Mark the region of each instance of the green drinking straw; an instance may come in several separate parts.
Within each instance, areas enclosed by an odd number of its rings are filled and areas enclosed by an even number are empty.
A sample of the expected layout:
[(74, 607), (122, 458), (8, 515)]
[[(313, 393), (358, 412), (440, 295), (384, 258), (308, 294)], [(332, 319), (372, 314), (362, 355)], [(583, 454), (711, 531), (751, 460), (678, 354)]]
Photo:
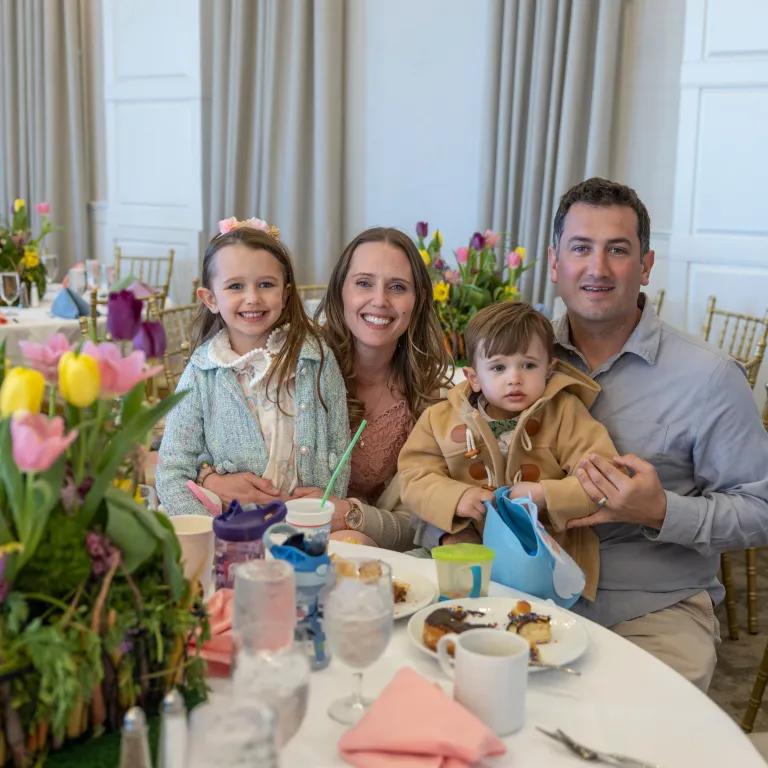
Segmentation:
[(339, 473), (344, 465), (347, 461), (354, 447), (367, 423), (368, 422), (364, 419), (361, 423), (356, 433), (342, 457), (327, 486), (321, 503), (321, 507), (324, 506), (336, 480)]

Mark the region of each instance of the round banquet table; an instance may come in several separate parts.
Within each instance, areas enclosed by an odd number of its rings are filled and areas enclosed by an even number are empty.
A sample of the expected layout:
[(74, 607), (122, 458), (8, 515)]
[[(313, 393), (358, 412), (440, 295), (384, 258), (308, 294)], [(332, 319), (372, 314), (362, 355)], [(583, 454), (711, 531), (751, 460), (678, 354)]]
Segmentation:
[[(529, 675), (526, 699), (526, 723), (522, 730), (504, 740), (508, 751), (504, 757), (483, 760), (482, 766), (489, 768), (499, 766), (562, 768), (596, 764), (583, 762), (559, 744), (537, 731), (535, 726), (563, 730), (574, 739), (595, 748), (624, 754), (668, 768), (765, 768), (765, 762), (733, 720), (689, 682), (654, 657), (601, 626), (580, 618), (588, 633), (589, 645), (585, 654), (571, 665), (582, 672), (581, 677), (545, 671)], [(338, 755), (337, 743), (346, 728), (330, 719), (326, 712), (331, 701), (352, 691), (352, 671), (335, 659), (327, 669), (311, 675), (308, 713), (298, 733), (281, 753), (281, 768), (321, 768), (346, 765)], [(437, 663), (412, 645), (406, 634), (407, 618), (396, 622), (393, 636), (383, 657), (364, 672), (364, 694), (373, 698), (381, 692), (399, 668), (409, 666), (450, 693), (450, 681), (442, 673)], [(436, 582), (434, 562), (380, 549), (332, 541), (331, 551), (343, 556), (376, 558), (391, 562), (396, 560), (402, 569), (423, 574)], [(490, 595), (520, 597), (521, 593), (492, 583)]]

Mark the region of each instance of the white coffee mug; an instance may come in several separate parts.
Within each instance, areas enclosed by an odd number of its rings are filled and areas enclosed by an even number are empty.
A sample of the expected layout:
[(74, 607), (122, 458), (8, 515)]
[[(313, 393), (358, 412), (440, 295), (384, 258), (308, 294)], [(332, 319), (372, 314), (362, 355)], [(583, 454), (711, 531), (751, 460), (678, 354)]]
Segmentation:
[(185, 578), (190, 579), (197, 577), (202, 585), (204, 595), (209, 595), (212, 586), (213, 564), (215, 548), (215, 539), (213, 531), (213, 517), (201, 515), (176, 515), (169, 518), (180, 544), (182, 552), (182, 562)]
[[(448, 676), (454, 678), (454, 699), (474, 714), (498, 736), (506, 736), (519, 730), (524, 724), (525, 693), (527, 682), (529, 655), (529, 643), (516, 633), (504, 632), (497, 629), (479, 628), (459, 634), (444, 635), (437, 643), (438, 659), (443, 670)], [(448, 643), (454, 646), (454, 661), (449, 657)]]
[(322, 538), (327, 542), (330, 535), (331, 519), (336, 506), (328, 500), (323, 507), (321, 498), (301, 498), (292, 500), (286, 501), (287, 514), (285, 522), (304, 533), (306, 539)]

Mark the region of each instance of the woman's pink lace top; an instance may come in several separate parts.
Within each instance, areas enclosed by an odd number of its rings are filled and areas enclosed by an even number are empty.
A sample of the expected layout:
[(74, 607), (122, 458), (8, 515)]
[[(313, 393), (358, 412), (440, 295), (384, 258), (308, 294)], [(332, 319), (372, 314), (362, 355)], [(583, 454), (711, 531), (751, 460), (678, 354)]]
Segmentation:
[(397, 461), (401, 450), (413, 427), (413, 422), (407, 408), (405, 401), (398, 401), (367, 425), (351, 456), (351, 478), (347, 495), (368, 504), (374, 504), (388, 482), (397, 473)]

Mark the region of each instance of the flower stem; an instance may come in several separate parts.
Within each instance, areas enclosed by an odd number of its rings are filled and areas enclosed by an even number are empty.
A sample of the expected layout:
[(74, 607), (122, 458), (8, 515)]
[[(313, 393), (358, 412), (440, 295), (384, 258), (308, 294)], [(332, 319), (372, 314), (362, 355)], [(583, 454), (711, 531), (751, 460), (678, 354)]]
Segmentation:
[(56, 402), (55, 391), (55, 387), (51, 383), (49, 391), (49, 418), (53, 418), (55, 415), (55, 408)]

